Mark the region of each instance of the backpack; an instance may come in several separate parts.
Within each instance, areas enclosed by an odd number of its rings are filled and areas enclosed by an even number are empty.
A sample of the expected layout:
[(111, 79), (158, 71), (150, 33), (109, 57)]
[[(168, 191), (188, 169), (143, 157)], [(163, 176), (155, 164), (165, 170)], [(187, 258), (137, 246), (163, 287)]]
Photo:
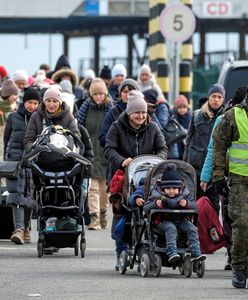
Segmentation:
[(207, 254), (212, 254), (217, 250), (221, 248), (226, 246), (226, 241), (223, 228), (220, 222), (219, 217), (210, 200), (205, 196), (204, 196), (197, 200), (198, 212), (198, 217), (197, 226), (198, 228), (201, 252)]

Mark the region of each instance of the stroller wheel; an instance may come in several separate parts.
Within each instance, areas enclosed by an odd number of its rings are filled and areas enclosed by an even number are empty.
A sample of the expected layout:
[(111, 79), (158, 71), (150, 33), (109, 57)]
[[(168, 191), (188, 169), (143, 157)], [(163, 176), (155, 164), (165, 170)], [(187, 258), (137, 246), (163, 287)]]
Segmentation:
[(125, 274), (127, 269), (128, 263), (128, 256), (126, 251), (122, 251), (120, 254), (119, 263), (119, 273), (123, 275)]
[(178, 266), (180, 274), (183, 275), (184, 275), (184, 269), (183, 262), (180, 262), (179, 266)]
[(143, 255), (142, 253), (140, 264), (140, 272), (142, 277), (146, 277), (147, 276), (149, 271), (150, 271), (150, 259), (148, 255), (149, 254), (144, 253)]
[(196, 273), (198, 277), (198, 278), (202, 278), (204, 276), (205, 270), (205, 261), (197, 261), (196, 264)]
[(81, 258), (84, 258), (85, 256), (86, 245), (86, 241), (84, 240), (83, 242), (81, 239), (80, 248), (81, 254)]
[(152, 273), (154, 277), (159, 277), (161, 273), (162, 263), (162, 262), (161, 258), (159, 254), (155, 254), (154, 257), (154, 265), (152, 267)]
[(79, 245), (78, 238), (74, 246), (74, 255), (77, 256), (78, 256), (79, 252)]
[(38, 242), (37, 245), (38, 256), (40, 259), (43, 255), (43, 243), (42, 242)]
[(185, 254), (187, 255), (184, 255), (183, 262), (183, 266), (184, 274), (186, 277), (187, 278), (191, 277), (193, 269), (192, 263), (191, 260), (191, 256), (189, 254)]

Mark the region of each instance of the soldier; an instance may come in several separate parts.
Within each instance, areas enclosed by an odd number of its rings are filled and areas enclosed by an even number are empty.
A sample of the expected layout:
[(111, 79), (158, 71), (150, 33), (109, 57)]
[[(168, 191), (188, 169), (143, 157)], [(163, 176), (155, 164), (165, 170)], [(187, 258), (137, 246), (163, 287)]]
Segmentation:
[[(229, 179), (228, 185), (230, 189), (229, 198), (228, 212), (232, 222), (232, 237), (233, 243), (231, 251), (232, 257), (232, 268), (233, 272), (232, 283), (235, 288), (246, 288), (246, 279), (248, 252), (248, 171), (248, 161), (247, 157), (248, 149), (248, 95), (241, 103), (225, 113), (219, 125), (214, 132), (213, 157), (213, 180), (217, 194), (221, 194), (225, 193), (227, 186), (224, 176), (228, 175)], [(227, 151), (228, 153), (228, 174), (226, 165)]]

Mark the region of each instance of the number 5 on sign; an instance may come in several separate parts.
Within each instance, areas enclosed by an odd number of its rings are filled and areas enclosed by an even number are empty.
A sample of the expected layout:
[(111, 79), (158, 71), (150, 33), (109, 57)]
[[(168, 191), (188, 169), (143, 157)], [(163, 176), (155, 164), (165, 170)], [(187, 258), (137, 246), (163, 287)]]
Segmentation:
[(182, 4), (177, 4), (173, 5), (168, 5), (162, 12), (160, 16), (160, 28), (161, 32), (165, 38), (171, 41), (178, 42), (182, 42), (190, 38), (195, 30), (196, 23), (194, 14), (190, 8)]

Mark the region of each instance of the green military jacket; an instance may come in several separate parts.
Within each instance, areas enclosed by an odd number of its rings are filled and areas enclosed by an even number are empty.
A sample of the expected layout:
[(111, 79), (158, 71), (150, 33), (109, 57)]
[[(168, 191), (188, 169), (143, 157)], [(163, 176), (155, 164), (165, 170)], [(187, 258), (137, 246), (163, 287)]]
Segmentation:
[[(231, 146), (233, 141), (237, 141), (240, 137), (237, 125), (235, 119), (234, 108), (226, 112), (223, 116), (221, 121), (215, 130), (213, 136), (214, 141), (213, 146), (213, 182), (223, 179), (225, 175), (228, 175), (232, 182), (248, 183), (248, 176), (243, 176), (232, 173), (228, 173), (228, 150)], [(245, 109), (248, 118), (248, 96), (242, 102), (242, 103), (236, 106)], [(247, 125), (247, 131), (248, 129), (248, 123)]]

